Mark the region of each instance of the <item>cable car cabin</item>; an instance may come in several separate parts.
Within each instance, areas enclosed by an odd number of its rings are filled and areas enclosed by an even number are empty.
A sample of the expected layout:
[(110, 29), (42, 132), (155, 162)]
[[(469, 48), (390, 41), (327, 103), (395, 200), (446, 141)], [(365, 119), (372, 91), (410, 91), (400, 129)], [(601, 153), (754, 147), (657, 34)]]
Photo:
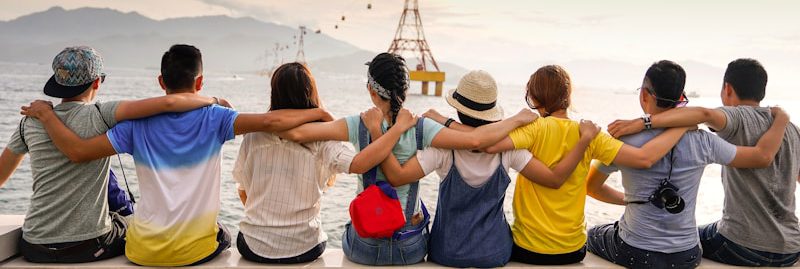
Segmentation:
[(445, 80), (445, 72), (431, 71), (416, 70), (412, 71), (409, 71), (409, 76), (410, 80), (415, 81), (422, 81), (422, 95), (428, 95), (429, 87), (429, 82), (435, 82), (435, 96), (442, 96), (443, 84)]

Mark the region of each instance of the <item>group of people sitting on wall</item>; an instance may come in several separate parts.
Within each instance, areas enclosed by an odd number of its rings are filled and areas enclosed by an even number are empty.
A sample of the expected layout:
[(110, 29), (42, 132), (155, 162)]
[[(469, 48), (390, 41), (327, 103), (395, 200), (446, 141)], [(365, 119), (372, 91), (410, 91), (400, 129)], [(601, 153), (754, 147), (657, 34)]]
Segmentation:
[[(313, 261), (323, 254), (328, 238), (321, 225), (320, 199), (339, 173), (359, 174), (356, 194), (379, 184), (401, 206), (404, 223), (387, 237), (366, 236), (352, 223), (345, 225), (341, 244), (347, 260), (364, 265), (409, 265), (427, 260), (450, 267), (500, 267), (511, 261), (540, 265), (580, 263), (588, 252), (628, 268), (695, 268), (703, 257), (730, 265), (757, 266), (792, 266), (800, 256), (800, 227), (795, 212), (795, 181), (800, 179), (800, 132), (782, 109), (759, 106), (766, 92), (767, 72), (756, 59), (738, 59), (728, 64), (720, 92), (723, 108), (686, 107), (685, 70), (675, 62), (664, 60), (652, 64), (646, 71), (639, 89), (639, 104), (645, 116), (612, 122), (605, 134), (593, 122), (570, 119), (572, 82), (566, 69), (556, 65), (543, 66), (534, 72), (527, 83), (525, 98), (529, 107), (508, 118), (498, 102), (496, 81), (485, 71), (470, 71), (459, 80), (457, 88), (445, 94), (446, 101), (457, 113), (458, 119), (447, 118), (432, 108), (419, 118), (404, 108), (410, 79), (404, 58), (383, 52), (369, 61), (364, 94), (375, 105), (359, 114), (337, 119), (324, 109), (311, 71), (301, 63), (282, 64), (271, 77), (268, 111), (261, 113), (239, 113), (223, 98), (200, 96), (204, 81), (201, 51), (191, 45), (175, 45), (163, 54), (158, 82), (166, 95), (138, 100), (94, 102), (105, 78), (102, 57), (91, 47), (67, 47), (53, 59), (53, 75), (44, 86), (44, 94), (62, 100), (59, 104), (38, 100), (22, 108), (23, 117), (0, 157), (0, 186), (6, 181), (29, 152), (33, 190), (18, 246), (26, 261), (42, 263), (70, 263), (95, 261), (122, 255), (135, 264), (146, 266), (184, 266), (209, 262), (232, 245), (232, 235), (219, 223), (222, 144), (244, 134), (233, 172), (244, 211), (235, 245), (244, 259), (262, 263), (300, 263)], [(698, 227), (695, 216), (698, 190), (705, 166), (712, 163), (723, 164), (724, 207), (720, 221)], [(109, 165), (111, 156), (124, 153), (134, 156), (140, 196), (134, 208), (119, 188)], [(586, 195), (607, 203), (626, 206), (619, 221), (587, 228), (584, 220)], [(430, 214), (420, 198), (419, 180), (434, 171), (440, 177), (436, 214)], [(518, 172), (512, 201), (514, 221), (509, 225), (502, 208), (510, 181), (509, 168)], [(621, 172), (623, 191), (604, 184), (610, 173)], [(711, 132), (696, 128), (701, 123), (708, 126)], [(358, 225), (379, 225), (368, 221)]]

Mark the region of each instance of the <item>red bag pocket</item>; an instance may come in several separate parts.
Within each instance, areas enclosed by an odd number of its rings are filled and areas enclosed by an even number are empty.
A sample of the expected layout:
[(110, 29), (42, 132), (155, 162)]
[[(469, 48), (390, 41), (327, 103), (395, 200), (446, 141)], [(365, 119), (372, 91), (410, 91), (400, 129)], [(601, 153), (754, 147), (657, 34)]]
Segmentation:
[(394, 232), (403, 227), (406, 222), (405, 216), (399, 201), (395, 190), (386, 181), (379, 181), (375, 184), (370, 186), (362, 192), (351, 202), (349, 210), (351, 218), (352, 224), (359, 236), (363, 238), (387, 238), (392, 236)]

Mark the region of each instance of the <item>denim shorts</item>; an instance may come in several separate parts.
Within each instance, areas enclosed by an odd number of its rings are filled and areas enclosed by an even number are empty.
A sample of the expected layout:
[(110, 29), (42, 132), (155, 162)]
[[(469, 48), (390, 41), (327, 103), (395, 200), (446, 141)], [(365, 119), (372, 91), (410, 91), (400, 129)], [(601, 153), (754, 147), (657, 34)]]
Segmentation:
[(699, 232), (702, 248), (703, 246), (704, 257), (718, 262), (732, 265), (743, 266), (754, 266), (786, 267), (794, 265), (800, 256), (800, 253), (782, 254), (760, 251), (748, 248), (737, 244), (729, 240), (719, 233), (717, 229), (717, 222), (699, 227)]
[[(419, 234), (403, 240), (396, 240), (389, 238), (360, 238), (357, 233), (349, 222), (345, 227), (344, 233), (342, 237), (342, 246), (344, 254), (350, 261), (361, 264), (368, 265), (408, 265), (423, 262), (428, 250), (428, 241), (429, 237), (428, 230), (425, 229)], [(427, 225), (427, 221), (420, 224), (424, 224)]]
[(589, 229), (588, 234), (587, 247), (588, 251), (616, 264), (624, 266), (628, 268), (667, 268), (671, 269), (690, 268), (696, 268), (701, 261), (702, 252), (699, 245), (689, 250), (673, 253), (666, 253), (642, 249), (631, 246), (625, 243), (619, 236), (617, 223), (610, 224), (599, 225)]

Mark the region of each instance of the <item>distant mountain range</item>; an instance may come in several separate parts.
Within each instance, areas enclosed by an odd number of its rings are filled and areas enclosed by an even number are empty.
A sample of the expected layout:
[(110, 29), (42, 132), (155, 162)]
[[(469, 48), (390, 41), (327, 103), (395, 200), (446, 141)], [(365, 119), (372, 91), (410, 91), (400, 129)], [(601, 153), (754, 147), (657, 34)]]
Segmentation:
[[(134, 12), (125, 13), (110, 9), (86, 8), (67, 10), (60, 7), (54, 7), (45, 11), (31, 14), (9, 21), (0, 21), (0, 61), (50, 64), (54, 56), (66, 46), (79, 45), (89, 45), (97, 49), (103, 56), (107, 67), (158, 68), (161, 56), (172, 44), (183, 43), (195, 45), (203, 52), (205, 70), (227, 72), (256, 72), (271, 67), (274, 61), (273, 49), (276, 42), (285, 45), (280, 57), (288, 61), (294, 61), (297, 49), (293, 42), (299, 33), (298, 29), (249, 18), (234, 18), (226, 16), (209, 16), (154, 20)], [(362, 74), (366, 70), (362, 64), (378, 53), (364, 50), (346, 42), (330, 37), (324, 33), (316, 34), (311, 28), (305, 38), (305, 55), (313, 70), (324, 72)], [(443, 63), (453, 75), (464, 73), (464, 69), (454, 65)], [(448, 74), (449, 79), (458, 79)]]

